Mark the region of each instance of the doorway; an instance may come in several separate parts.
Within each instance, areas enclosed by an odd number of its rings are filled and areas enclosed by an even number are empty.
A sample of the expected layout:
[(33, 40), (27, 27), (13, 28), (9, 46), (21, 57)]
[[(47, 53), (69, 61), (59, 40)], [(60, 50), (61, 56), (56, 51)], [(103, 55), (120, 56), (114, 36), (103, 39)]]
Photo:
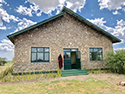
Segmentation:
[(80, 59), (81, 59), (80, 55), (80, 51), (77, 50), (79, 49), (63, 49), (63, 53), (64, 63), (64, 70), (73, 69), (81, 69), (81, 64)]

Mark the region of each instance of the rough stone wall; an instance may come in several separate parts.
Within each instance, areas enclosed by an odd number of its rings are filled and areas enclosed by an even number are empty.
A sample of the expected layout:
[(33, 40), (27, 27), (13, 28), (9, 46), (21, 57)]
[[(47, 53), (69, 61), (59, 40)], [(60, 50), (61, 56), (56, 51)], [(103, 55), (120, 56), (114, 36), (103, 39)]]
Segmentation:
[[(78, 48), (78, 49), (81, 53), (81, 69), (84, 69), (85, 67), (92, 68), (103, 67), (105, 66), (103, 61), (90, 61), (89, 56), (89, 48), (92, 47), (103, 48), (103, 56), (105, 55), (107, 51), (112, 51), (113, 49), (111, 40), (109, 39), (105, 36), (99, 33), (99, 31), (95, 31), (95, 30), (88, 26), (71, 16), (67, 14), (66, 14), (62, 17), (60, 17), (43, 25), (31, 30), (19, 35), (14, 38), (15, 45), (14, 68), (14, 73), (18, 72), (27, 71), (41, 70), (42, 69), (43, 71), (48, 70), (53, 70), (57, 69), (58, 65), (58, 61), (57, 59), (60, 53), (61, 54), (63, 55), (63, 48)], [(49, 47), (50, 49), (50, 62), (44, 63), (31, 63), (31, 47)]]

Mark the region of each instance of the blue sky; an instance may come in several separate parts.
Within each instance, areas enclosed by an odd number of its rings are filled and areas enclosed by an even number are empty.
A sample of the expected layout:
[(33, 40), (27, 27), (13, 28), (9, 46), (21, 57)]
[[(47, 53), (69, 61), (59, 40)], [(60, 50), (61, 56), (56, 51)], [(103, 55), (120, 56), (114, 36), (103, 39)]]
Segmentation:
[(87, 19), (101, 28), (110, 33), (116, 37), (122, 40), (122, 42), (120, 43), (113, 44), (113, 46), (114, 50), (125, 49), (125, 0), (0, 0), (0, 57), (5, 57), (8, 59), (6, 60), (11, 60), (14, 56), (14, 45), (8, 40), (6, 36), (14, 32), (18, 32), (20, 30), (37, 23), (57, 14), (61, 11), (62, 7), (65, 6), (69, 8), (83, 17)]

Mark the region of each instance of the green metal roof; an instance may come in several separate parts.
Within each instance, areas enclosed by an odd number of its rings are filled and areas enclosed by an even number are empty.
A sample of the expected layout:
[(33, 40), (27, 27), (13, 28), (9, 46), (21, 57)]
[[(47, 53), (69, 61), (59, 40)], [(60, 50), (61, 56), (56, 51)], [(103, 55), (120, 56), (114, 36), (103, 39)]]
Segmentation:
[(31, 26), (19, 31), (14, 33), (7, 36), (11, 41), (13, 44), (14, 42), (13, 37), (20, 34), (29, 30), (37, 27), (44, 24), (57, 18), (62, 16), (67, 13), (78, 19), (86, 24), (91, 27), (95, 29), (99, 32), (103, 34), (109, 38), (111, 39), (112, 43), (120, 42), (122, 41), (111, 34), (102, 29), (94, 24), (90, 22), (81, 16), (69, 9), (64, 6), (62, 9), (62, 10), (59, 14), (54, 16), (50, 18), (40, 22), (36, 24)]

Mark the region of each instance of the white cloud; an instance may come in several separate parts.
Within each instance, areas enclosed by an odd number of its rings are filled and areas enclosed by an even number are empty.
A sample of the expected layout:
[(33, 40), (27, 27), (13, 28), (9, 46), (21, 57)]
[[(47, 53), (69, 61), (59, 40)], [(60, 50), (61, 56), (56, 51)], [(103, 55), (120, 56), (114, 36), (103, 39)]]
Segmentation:
[(25, 18), (24, 18), (18, 23), (18, 27), (17, 28), (13, 33), (23, 29), (27, 27), (37, 23), (38, 22), (34, 22)]
[(122, 18), (119, 22), (117, 19), (117, 27), (116, 25), (113, 33), (113, 35), (117, 36), (121, 36), (119, 37), (125, 40), (125, 22)]
[(7, 4), (8, 3), (3, 0), (0, 0), (0, 4), (1, 3)]
[(105, 30), (109, 32), (109, 33), (113, 33), (114, 32), (114, 28), (110, 27), (109, 27), (105, 25), (106, 21), (104, 21), (104, 18), (97, 18), (93, 19), (90, 20), (89, 18), (88, 20), (93, 23)]
[(0, 26), (1, 31), (2, 30), (6, 30), (7, 28), (4, 26)]
[(100, 7), (100, 9), (102, 9), (106, 8), (110, 10), (116, 10), (114, 9), (118, 10), (122, 8), (124, 5), (125, 7), (125, 0), (98, 0)]
[(120, 14), (117, 10), (112, 13), (115, 15)]
[(38, 6), (41, 11), (47, 14), (51, 14), (51, 12), (55, 10), (58, 6), (63, 6), (64, 4), (64, 0), (63, 1), (59, 0), (49, 0), (51, 1), (43, 0), (27, 0), (35, 6)]
[(11, 61), (14, 56), (14, 51), (8, 51), (0, 50), (0, 54), (1, 52), (0, 56), (1, 58), (5, 58), (10, 61), (10, 59)]
[(19, 18), (12, 15), (10, 15), (6, 12), (7, 11), (3, 9), (1, 4), (0, 9), (0, 29), (5, 30), (6, 30), (6, 28), (3, 24), (3, 20), (4, 21), (8, 23), (10, 23), (10, 19), (11, 20), (15, 22), (18, 22), (19, 20)]
[(125, 50), (125, 48), (118, 48), (114, 49), (114, 51), (123, 50)]
[[(32, 8), (32, 13), (36, 14), (37, 16), (41, 16), (42, 11), (40, 9), (38, 5), (33, 5), (35, 6), (30, 5), (31, 10)], [(39, 9), (39, 13), (38, 11)]]
[[(100, 27), (106, 31), (110, 33), (118, 38), (122, 40), (122, 42), (120, 43), (116, 43), (119, 44), (124, 44), (125, 42), (125, 21), (122, 19), (118, 21), (117, 19), (117, 24), (114, 28), (110, 27), (109, 27), (105, 25), (106, 21), (104, 21), (104, 18), (95, 18), (94, 20), (92, 19), (90, 20), (89, 18), (88, 20)], [(115, 44), (114, 43), (114, 45), (115, 45)]]
[(14, 46), (10, 40), (4, 39), (2, 41), (1, 39), (0, 46), (0, 50), (11, 51), (15, 50), (14, 49)]
[(32, 12), (31, 14), (32, 10), (31, 8), (23, 7), (21, 4), (19, 7), (18, 6), (16, 11), (21, 14), (26, 15), (32, 16)]
[(83, 8), (86, 3), (86, 0), (66, 0), (66, 3), (71, 3), (67, 5), (67, 8), (70, 4), (70, 7), (69, 8), (73, 10), (75, 13), (78, 9), (81, 13), (81, 8)]
[(58, 13), (59, 13), (59, 12), (61, 9), (65, 4), (66, 2), (67, 6), (65, 6), (71, 9), (76, 12), (78, 9), (80, 12), (81, 8), (83, 8), (86, 2), (86, 0), (49, 0), (51, 1), (43, 0), (29, 0), (27, 1), (31, 3), (35, 6), (37, 6), (37, 9), (40, 9), (42, 13), (43, 12), (47, 14), (50, 14), (51, 16), (51, 12), (55, 10), (56, 9)]
[(111, 10), (115, 10), (116, 11), (112, 13), (115, 15), (119, 14), (117, 10), (121, 10), (125, 11), (125, 7), (124, 9), (125, 5), (125, 0), (98, 0), (99, 4), (101, 10), (105, 8), (106, 8), (111, 11)]
[(94, 19), (90, 19), (92, 20), (88, 19), (88, 20), (95, 24), (99, 26), (103, 26), (105, 22), (106, 24), (106, 21), (102, 21), (105, 19), (103, 18), (96, 18)]
[(21, 5), (18, 7), (17, 6), (16, 12), (21, 13), (19, 14), (27, 15), (31, 17), (34, 16), (31, 14), (36, 14), (37, 16), (41, 16), (42, 11), (39, 9), (38, 5), (30, 5), (30, 7), (28, 8)]
[(66, 4), (67, 2), (67, 6), (65, 7), (70, 8), (74, 5), (71, 3), (71, 2), (67, 1)]

